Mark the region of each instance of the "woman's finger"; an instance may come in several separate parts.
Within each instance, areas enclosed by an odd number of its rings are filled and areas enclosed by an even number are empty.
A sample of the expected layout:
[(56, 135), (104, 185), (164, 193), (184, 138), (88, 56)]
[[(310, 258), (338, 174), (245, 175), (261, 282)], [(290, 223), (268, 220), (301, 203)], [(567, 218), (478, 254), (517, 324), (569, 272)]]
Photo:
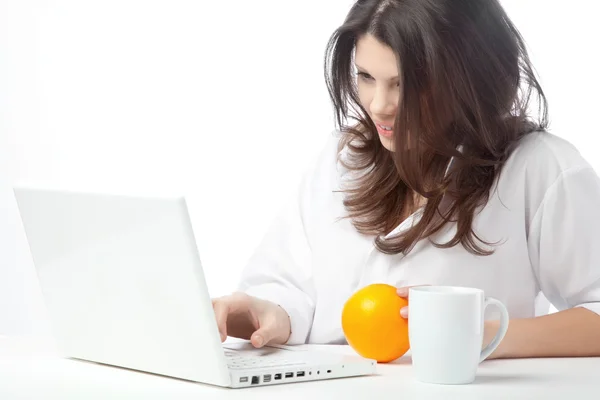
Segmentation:
[(227, 328), (227, 322), (229, 311), (229, 304), (224, 300), (218, 299), (220, 300), (213, 300), (212, 304), (216, 319), (218, 328), (222, 342), (226, 340), (228, 335)]
[(397, 294), (401, 297), (408, 297), (409, 291), (410, 288), (414, 287), (425, 286), (430, 286), (428, 285), (415, 285), (411, 286), (401, 287), (397, 289)]
[(402, 307), (400, 311), (400, 313), (401, 317), (406, 318), (404, 319), (408, 318), (408, 307)]

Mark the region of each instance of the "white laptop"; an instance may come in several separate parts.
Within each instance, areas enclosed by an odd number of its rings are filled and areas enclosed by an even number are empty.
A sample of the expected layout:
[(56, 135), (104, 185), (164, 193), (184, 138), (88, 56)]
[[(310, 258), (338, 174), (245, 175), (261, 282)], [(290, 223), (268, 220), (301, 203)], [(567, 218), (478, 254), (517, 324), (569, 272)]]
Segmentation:
[(375, 374), (377, 362), (357, 356), (347, 356), (325, 351), (307, 350), (302, 346), (284, 346), (255, 349), (247, 342), (226, 344), (221, 343), (185, 200), (181, 197), (138, 196), (92, 193), (15, 186), (14, 191), (57, 344), (65, 357), (90, 361), (214, 385), (236, 388), (299, 382)]

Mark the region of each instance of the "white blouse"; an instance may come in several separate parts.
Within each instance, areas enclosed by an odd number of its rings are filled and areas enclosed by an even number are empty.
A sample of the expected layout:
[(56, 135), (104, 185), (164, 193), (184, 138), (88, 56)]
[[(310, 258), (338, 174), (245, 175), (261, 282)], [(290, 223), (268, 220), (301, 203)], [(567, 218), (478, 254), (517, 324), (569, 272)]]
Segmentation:
[[(575, 307), (585, 307), (600, 314), (600, 179), (590, 165), (570, 143), (549, 133), (535, 132), (524, 138), (507, 162), (487, 205), (474, 217), (473, 228), (479, 237), (489, 243), (498, 243), (492, 256), (475, 256), (459, 245), (449, 249), (438, 249), (427, 240), (421, 240), (407, 256), (382, 254), (373, 246), (374, 237), (359, 234), (348, 219), (342, 202), (344, 194), (337, 192), (349, 174), (337, 161), (337, 149), (340, 133), (335, 131), (316, 162), (306, 173), (295, 195), (276, 218), (243, 272), (239, 289), (249, 294), (281, 305), (290, 315), (293, 330), (288, 344), (309, 343), (345, 343), (341, 322), (341, 311), (346, 301), (358, 288), (381, 281), (398, 287), (425, 284), (465, 286), (480, 288), (506, 305), (511, 318), (524, 318), (536, 316), (536, 298), (546, 298), (559, 310)], [(454, 236), (456, 225), (450, 224), (433, 238), (438, 243), (444, 243)], [(401, 224), (391, 234), (410, 226), (421, 216), (419, 210)], [(485, 318), (496, 318), (495, 310), (491, 309)]]

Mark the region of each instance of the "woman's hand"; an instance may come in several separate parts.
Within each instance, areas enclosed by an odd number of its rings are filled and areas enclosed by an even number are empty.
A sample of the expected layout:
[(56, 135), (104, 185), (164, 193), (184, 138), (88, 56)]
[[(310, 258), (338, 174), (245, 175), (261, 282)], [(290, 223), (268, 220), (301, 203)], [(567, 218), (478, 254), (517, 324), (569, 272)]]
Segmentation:
[[(428, 286), (426, 285), (415, 285), (417, 286), (413, 286), (401, 287), (397, 289), (397, 293), (400, 297), (404, 298), (408, 298), (409, 293), (409, 289), (412, 287), (421, 286)], [(400, 311), (401, 316), (406, 319), (408, 318), (408, 311), (409, 313), (408, 307), (403, 307)]]
[(214, 299), (212, 303), (222, 342), (229, 336), (249, 340), (253, 346), (259, 348), (269, 344), (283, 344), (287, 342), (291, 333), (291, 325), (288, 314), (279, 306), (269, 301), (250, 296), (244, 293), (237, 292), (230, 295)]

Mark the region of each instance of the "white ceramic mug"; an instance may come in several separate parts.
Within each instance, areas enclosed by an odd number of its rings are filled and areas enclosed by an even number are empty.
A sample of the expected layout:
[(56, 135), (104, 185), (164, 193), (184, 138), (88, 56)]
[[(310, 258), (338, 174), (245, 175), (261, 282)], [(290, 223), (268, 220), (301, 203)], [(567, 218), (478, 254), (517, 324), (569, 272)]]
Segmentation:
[[(428, 383), (447, 384), (465, 384), (474, 381), (478, 365), (496, 349), (504, 337), (508, 328), (509, 318), (506, 307), (498, 300), (484, 295), (484, 291), (473, 288), (442, 286), (420, 286), (409, 289), (409, 314), (408, 321), (409, 337), (413, 368), (417, 380)], [(500, 328), (491, 343), (483, 349), (484, 311), (488, 305), (495, 305), (500, 311)]]

